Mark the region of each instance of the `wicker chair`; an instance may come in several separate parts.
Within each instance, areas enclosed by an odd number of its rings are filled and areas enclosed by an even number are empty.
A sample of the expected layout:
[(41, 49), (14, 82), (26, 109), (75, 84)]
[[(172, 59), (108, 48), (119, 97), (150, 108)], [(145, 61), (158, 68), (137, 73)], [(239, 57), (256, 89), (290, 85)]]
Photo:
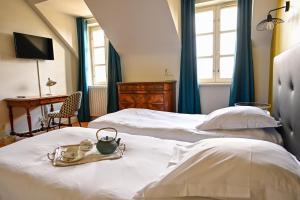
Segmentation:
[[(54, 125), (54, 119), (56, 118), (60, 119), (59, 120), (58, 126), (60, 129), (61, 125), (66, 125), (61, 123), (61, 119), (64, 118), (68, 118), (68, 126), (72, 126), (71, 121), (71, 117), (72, 117), (76, 116), (78, 120), (77, 114), (78, 116), (78, 110), (80, 109), (81, 103), (82, 92), (78, 91), (69, 96), (64, 102), (59, 111), (57, 111), (49, 112), (48, 114), (49, 122), (48, 120), (47, 132), (49, 129), (52, 121)], [(81, 124), (79, 120), (78, 121), (81, 128)]]

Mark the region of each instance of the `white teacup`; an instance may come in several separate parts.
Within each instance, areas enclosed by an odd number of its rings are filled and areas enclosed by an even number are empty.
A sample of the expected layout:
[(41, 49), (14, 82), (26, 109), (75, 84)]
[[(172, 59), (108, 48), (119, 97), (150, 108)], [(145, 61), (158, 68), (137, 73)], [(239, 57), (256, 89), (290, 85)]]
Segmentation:
[(65, 151), (63, 151), (62, 150), (61, 155), (63, 159), (75, 159), (77, 157), (78, 153), (78, 152), (73, 150), (68, 149)]

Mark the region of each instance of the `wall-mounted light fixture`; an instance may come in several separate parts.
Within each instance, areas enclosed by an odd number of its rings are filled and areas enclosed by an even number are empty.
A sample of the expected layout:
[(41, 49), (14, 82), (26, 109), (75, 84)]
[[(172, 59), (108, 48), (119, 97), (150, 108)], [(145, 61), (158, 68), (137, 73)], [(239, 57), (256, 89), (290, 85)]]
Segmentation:
[(279, 18), (273, 17), (272, 16), (272, 12), (282, 9), (285, 9), (285, 12), (288, 12), (290, 7), (290, 3), (291, 2), (287, 1), (286, 2), (285, 6), (284, 6), (270, 10), (268, 13), (267, 18), (263, 20), (259, 23), (257, 24), (256, 29), (259, 31), (265, 31), (265, 30), (269, 31), (273, 30), (276, 24), (282, 23), (285, 21)]

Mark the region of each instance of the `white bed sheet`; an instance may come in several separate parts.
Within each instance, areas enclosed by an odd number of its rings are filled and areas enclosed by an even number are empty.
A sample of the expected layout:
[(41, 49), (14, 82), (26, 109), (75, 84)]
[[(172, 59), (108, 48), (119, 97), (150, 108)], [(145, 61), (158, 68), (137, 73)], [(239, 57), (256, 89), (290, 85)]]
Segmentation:
[(103, 161), (81, 165), (68, 167), (53, 167), (47, 158), (46, 154), (53, 151), (57, 147), (62, 145), (78, 143), (84, 139), (90, 139), (96, 142), (95, 129), (75, 128), (65, 128), (41, 135), (19, 141), (13, 144), (0, 149), (0, 199), (3, 200), (42, 200), (50, 200), (70, 199), (75, 200), (84, 199), (88, 200), (115, 199), (131, 199), (137, 191), (155, 179), (165, 170), (173, 152), (173, 149), (176, 144), (187, 144), (183, 142), (167, 140), (162, 140), (157, 138), (137, 136), (120, 133), (121, 141), (126, 144), (127, 148), (123, 158), (111, 161)]
[(231, 130), (224, 130), (202, 131), (197, 130), (196, 127), (201, 123), (202, 123), (206, 115), (194, 114), (186, 114), (167, 112), (146, 109), (130, 108), (102, 116), (90, 122), (88, 126), (91, 128), (97, 128), (112, 127), (117, 129), (118, 131), (136, 135), (143, 135), (156, 137), (158, 138), (176, 140), (190, 142), (195, 142), (203, 139), (221, 137), (232, 137), (256, 139), (268, 141), (282, 145), (282, 137), (274, 128), (260, 129)]

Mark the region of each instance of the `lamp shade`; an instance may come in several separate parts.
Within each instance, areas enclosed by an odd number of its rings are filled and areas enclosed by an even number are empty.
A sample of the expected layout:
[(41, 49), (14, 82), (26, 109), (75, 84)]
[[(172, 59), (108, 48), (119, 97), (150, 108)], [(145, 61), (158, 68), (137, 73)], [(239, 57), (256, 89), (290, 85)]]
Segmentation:
[(48, 82), (47, 80), (46, 86), (50, 87), (56, 84), (57, 82), (54, 81), (49, 78), (48, 77)]
[(279, 18), (273, 18), (271, 14), (268, 14), (267, 19), (263, 20), (259, 23), (257, 24), (256, 29), (259, 31), (263, 31), (267, 30), (269, 31), (273, 30), (276, 24), (282, 23), (285, 21)]
[(284, 22), (284, 20), (272, 16), (271, 12), (273, 12), (281, 9), (285, 9), (285, 12), (289, 11), (290, 6), (290, 2), (288, 0), (285, 5), (286, 6), (284, 6), (270, 10), (268, 13), (267, 18), (263, 20), (257, 24), (256, 29), (259, 31), (266, 31), (264, 30), (270, 31), (274, 29), (275, 25), (279, 24)]

